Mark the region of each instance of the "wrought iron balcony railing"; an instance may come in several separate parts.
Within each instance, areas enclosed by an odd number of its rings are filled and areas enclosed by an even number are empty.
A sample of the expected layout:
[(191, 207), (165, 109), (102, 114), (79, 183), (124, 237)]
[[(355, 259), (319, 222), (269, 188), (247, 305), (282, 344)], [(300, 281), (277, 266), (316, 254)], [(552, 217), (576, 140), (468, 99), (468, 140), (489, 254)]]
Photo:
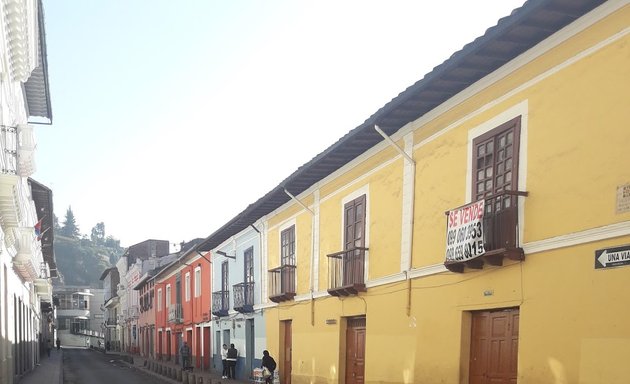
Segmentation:
[(106, 326), (115, 326), (119, 323), (118, 322), (116, 317), (111, 317), (107, 319), (106, 320), (105, 322)]
[(233, 286), (234, 298), (234, 310), (243, 313), (253, 312), (254, 300), (254, 282), (243, 282)]
[(169, 323), (182, 323), (183, 321), (183, 309), (181, 304), (177, 303), (175, 304), (171, 304), (169, 308), (168, 309), (168, 317), (167, 319)]
[(269, 285), (269, 299), (275, 303), (292, 300), (296, 294), (295, 281), (296, 275), (295, 277), (296, 265), (284, 265), (268, 271)]
[(328, 275), (329, 285), (328, 290), (329, 294), (336, 296), (342, 296), (355, 295), (366, 290), (364, 278), (365, 266), (365, 252), (369, 248), (361, 247), (354, 247), (342, 251), (327, 255), (328, 259)]
[(499, 266), (503, 264), (504, 258), (515, 260), (524, 260), (524, 252), (520, 245), (519, 232), (519, 219), (518, 214), (520, 197), (526, 197), (529, 193), (521, 191), (504, 191), (498, 194), (484, 198), (484, 210), (482, 222), (483, 242), (484, 251), (482, 255), (463, 261), (446, 261), (445, 266), (453, 272), (463, 272), (464, 267), (475, 269), (483, 268), (484, 264)]
[(216, 316), (220, 317), (228, 315), (229, 309), (229, 291), (217, 291), (212, 293), (212, 304), (211, 313)]

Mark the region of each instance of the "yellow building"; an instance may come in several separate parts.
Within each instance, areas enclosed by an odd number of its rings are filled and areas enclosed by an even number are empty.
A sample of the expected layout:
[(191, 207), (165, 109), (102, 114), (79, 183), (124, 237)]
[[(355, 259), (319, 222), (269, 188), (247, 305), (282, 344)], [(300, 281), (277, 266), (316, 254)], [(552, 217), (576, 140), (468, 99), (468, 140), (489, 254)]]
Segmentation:
[(263, 263), (269, 271), (262, 295), (270, 299), (264, 310), (268, 349), (278, 362), (282, 383), (630, 383), (630, 365), (624, 361), (630, 353), (630, 121), (630, 7), (627, 1), (529, 1), (417, 82), (222, 228), (222, 232), (256, 223), (263, 233)]

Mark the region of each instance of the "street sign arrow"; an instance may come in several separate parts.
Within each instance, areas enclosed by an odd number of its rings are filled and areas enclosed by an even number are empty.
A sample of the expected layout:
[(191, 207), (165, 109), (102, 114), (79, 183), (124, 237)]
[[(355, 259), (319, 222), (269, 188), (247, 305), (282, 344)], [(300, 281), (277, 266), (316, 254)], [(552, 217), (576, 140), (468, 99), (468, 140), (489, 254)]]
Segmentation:
[(613, 248), (604, 249), (595, 251), (595, 268), (598, 269), (614, 267), (621, 266), (630, 265), (630, 245), (624, 246)]

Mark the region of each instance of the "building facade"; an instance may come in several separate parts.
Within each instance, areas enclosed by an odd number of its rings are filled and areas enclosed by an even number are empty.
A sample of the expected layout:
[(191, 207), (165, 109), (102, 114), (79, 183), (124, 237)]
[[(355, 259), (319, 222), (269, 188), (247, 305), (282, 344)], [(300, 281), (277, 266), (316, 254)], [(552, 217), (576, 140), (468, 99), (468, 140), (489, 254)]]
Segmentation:
[[(230, 255), (229, 240), (253, 224), (262, 231), (260, 259), (267, 274), (265, 287), (256, 287), (262, 296), (268, 350), (277, 358), (281, 383), (561, 383), (624, 383), (630, 375), (629, 367), (609, 357), (630, 353), (630, 333), (625, 326), (630, 295), (624, 288), (630, 276), (630, 130), (625, 128), (630, 117), (630, 91), (623, 84), (630, 83), (630, 7), (627, 1), (529, 1), (418, 81), (208, 238), (208, 248)], [(213, 299), (213, 314), (219, 309)]]
[(103, 327), (105, 350), (121, 351), (121, 332), (119, 324), (119, 318), (120, 298), (118, 295), (118, 287), (120, 283), (120, 275), (116, 267), (112, 267), (105, 270), (99, 279), (103, 282)]
[(205, 255), (194, 248), (200, 238), (182, 246), (178, 259), (161, 270), (152, 278), (156, 303), (154, 307), (156, 336), (155, 353), (157, 359), (181, 364), (180, 348), (185, 341), (191, 349), (191, 359), (190, 364), (196, 368), (204, 370), (210, 369), (211, 338), (210, 323), (210, 261)]
[(23, 375), (36, 367), (45, 348), (46, 341), (54, 337), (54, 327), (55, 315), (51, 279), (57, 277), (56, 264), (54, 259), (52, 226), (53, 218), (52, 191), (31, 178), (35, 171), (35, 124), (50, 124), (52, 120), (48, 79), (43, 10), (40, 1), (22, 1), (0, 0), (0, 135), (0, 375), (3, 383), (13, 384)]
[(214, 340), (213, 347), (213, 367), (220, 372), (222, 368), (221, 353), (222, 345), (234, 345), (238, 352), (238, 358), (235, 370), (236, 378), (247, 379), (252, 376), (252, 370), (260, 366), (263, 351), (266, 347), (265, 326), (262, 307), (266, 273), (263, 273), (261, 254), (263, 234), (256, 226), (250, 226), (226, 240), (221, 240), (221, 236), (210, 236), (197, 248), (202, 251), (211, 250), (213, 267), (212, 276), (212, 323)]
[(97, 347), (104, 343), (103, 321), (104, 317), (101, 308), (103, 304), (104, 294), (104, 290), (81, 286), (54, 286), (53, 293), (58, 300), (56, 323), (56, 335), (60, 340), (61, 344), (65, 346), (89, 346)]
[(156, 345), (155, 341), (156, 331), (155, 304), (156, 300), (155, 295), (155, 275), (161, 270), (173, 262), (178, 259), (179, 254), (174, 253), (164, 256), (152, 258), (142, 262), (142, 274), (136, 283), (131, 288), (137, 292), (139, 313), (137, 322), (138, 326), (138, 344), (139, 350), (138, 352), (141, 356), (156, 359), (155, 353)]

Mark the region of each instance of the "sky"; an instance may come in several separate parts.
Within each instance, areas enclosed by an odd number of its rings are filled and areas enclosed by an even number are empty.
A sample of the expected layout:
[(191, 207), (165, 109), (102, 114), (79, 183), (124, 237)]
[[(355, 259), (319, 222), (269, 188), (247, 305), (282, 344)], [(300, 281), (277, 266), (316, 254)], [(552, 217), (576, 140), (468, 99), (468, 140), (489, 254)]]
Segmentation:
[(37, 125), (36, 180), (52, 188), (54, 211), (62, 225), (70, 206), (81, 233), (88, 235), (97, 223), (104, 222), (106, 234), (120, 240), (124, 248), (148, 239), (168, 240), (172, 244), (207, 237), (371, 115), (411, 85), (521, 5), (524, 0), (409, 0), (320, 0), (316, 1), (244, 0), (43, 0), (45, 19), (53, 125)]

